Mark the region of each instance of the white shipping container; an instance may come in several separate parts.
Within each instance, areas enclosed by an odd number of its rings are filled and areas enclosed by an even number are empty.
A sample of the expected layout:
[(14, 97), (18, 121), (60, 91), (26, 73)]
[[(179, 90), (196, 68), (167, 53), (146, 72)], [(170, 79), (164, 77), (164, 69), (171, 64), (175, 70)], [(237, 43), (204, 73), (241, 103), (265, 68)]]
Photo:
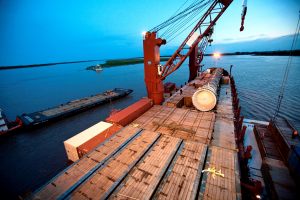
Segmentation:
[(110, 123), (104, 122), (102, 121), (85, 130), (69, 139), (65, 141), (64, 142), (65, 149), (69, 160), (73, 161), (74, 162), (79, 159), (79, 157), (77, 149), (78, 147), (96, 136), (112, 126), (112, 124)]

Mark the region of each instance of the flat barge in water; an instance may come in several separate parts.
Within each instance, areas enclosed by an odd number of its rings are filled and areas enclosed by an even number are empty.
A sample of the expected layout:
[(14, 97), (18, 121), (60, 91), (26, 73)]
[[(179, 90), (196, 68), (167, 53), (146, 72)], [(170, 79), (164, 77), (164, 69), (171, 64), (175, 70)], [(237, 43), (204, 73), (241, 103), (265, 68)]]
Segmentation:
[(67, 103), (59, 105), (59, 106), (40, 111), (27, 114), (26, 113), (19, 116), (18, 117), (23, 123), (23, 125), (28, 127), (37, 125), (42, 124), (46, 122), (53, 121), (79, 112), (111, 101), (121, 98), (128, 95), (134, 91), (130, 89), (126, 89), (116, 88), (114, 90), (110, 90), (103, 93), (80, 99), (71, 101)]

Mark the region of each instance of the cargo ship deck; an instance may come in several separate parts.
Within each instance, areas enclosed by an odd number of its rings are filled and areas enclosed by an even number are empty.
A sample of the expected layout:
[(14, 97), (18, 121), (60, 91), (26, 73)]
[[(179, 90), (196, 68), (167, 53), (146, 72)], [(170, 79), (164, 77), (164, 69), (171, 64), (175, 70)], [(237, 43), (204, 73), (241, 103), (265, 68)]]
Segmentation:
[(124, 127), (100, 144), (96, 146), (68, 167), (31, 195), (29, 199), (243, 199), (283, 199), (297, 199), (296, 182), (300, 178), (297, 169), (299, 165), (299, 134), (287, 121), (283, 123), (271, 123), (245, 119), (240, 115), (241, 109), (235, 86), (234, 79), (224, 71), (217, 91), (218, 101), (213, 110), (204, 112), (194, 107), (193, 96), (196, 92), (202, 89), (216, 77), (209, 72), (205, 72), (170, 96), (162, 105), (149, 105), (150, 99), (143, 99), (116, 114), (107, 118), (107, 122)]
[(132, 90), (128, 89), (115, 88), (115, 89), (99, 94), (94, 95), (80, 99), (71, 101), (64, 104), (59, 105), (59, 106), (40, 111), (27, 114), (26, 113), (19, 116), (18, 117), (23, 123), (24, 126), (32, 126), (45, 123), (45, 122), (57, 120), (57, 119), (68, 116), (93, 107), (115, 100), (128, 95), (128, 94), (132, 93)]
[[(103, 199), (107, 198), (126, 199), (148, 199), (153, 198), (170, 199), (174, 198), (183, 199), (241, 199), (240, 172), (235, 133), (234, 112), (233, 99), (229, 83), (229, 77), (223, 77), (227, 84), (221, 84), (220, 87), (218, 104), (214, 110), (209, 112), (201, 112), (193, 108), (190, 104), (192, 92), (198, 90), (193, 81), (185, 86), (162, 105), (155, 105), (146, 112), (101, 144), (88, 154), (67, 168), (35, 192), (31, 198), (35, 199), (62, 199), (66, 198), (83, 199)], [(209, 76), (194, 80), (199, 86), (205, 83)]]

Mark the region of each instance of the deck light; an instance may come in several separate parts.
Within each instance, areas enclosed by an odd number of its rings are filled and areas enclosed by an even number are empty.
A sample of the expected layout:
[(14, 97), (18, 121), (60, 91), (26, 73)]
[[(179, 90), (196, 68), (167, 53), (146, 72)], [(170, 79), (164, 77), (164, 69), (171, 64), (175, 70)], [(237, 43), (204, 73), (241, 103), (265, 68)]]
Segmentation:
[(215, 60), (215, 67), (217, 67), (217, 63), (220, 58), (221, 58), (221, 54), (219, 52), (215, 52), (214, 54), (213, 52), (213, 57)]
[(213, 57), (217, 59), (221, 57), (221, 54), (217, 52), (215, 52), (214, 54), (213, 52)]
[(143, 38), (144, 40), (147, 32), (147, 31), (142, 31), (141, 33)]

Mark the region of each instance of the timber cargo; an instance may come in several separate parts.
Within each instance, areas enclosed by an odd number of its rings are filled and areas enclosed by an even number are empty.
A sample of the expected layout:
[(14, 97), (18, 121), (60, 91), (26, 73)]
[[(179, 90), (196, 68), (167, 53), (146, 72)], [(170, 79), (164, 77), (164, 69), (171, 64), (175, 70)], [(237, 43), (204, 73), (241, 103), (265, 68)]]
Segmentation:
[[(35, 199), (174, 199), (242, 199), (259, 199), (266, 195), (270, 197), (281, 199), (285, 194), (288, 199), (296, 198), (295, 183), (289, 172), (288, 164), (294, 166), (293, 175), (298, 173), (295, 167), (299, 161), (297, 152), (293, 149), (293, 145), (299, 145), (299, 135), (293, 136), (295, 130), (285, 124), (281, 124), (281, 126), (253, 120), (244, 120), (240, 113), (240, 108), (234, 80), (225, 70), (217, 85), (217, 104), (211, 111), (202, 111), (197, 109), (195, 105), (170, 106), (168, 98), (163, 105), (149, 105), (145, 99), (138, 101), (135, 105), (143, 105), (138, 110), (147, 105), (147, 110), (143, 112), (138, 112), (138, 117), (127, 125), (59, 174), (35, 192), (30, 198)], [(204, 84), (194, 85), (190, 83), (182, 87), (182, 94), (179, 90), (172, 96), (184, 96), (191, 99), (193, 94), (190, 90), (198, 91)], [(286, 138), (285, 146), (276, 147), (269, 141), (281, 137)], [(215, 76), (200, 76), (195, 79), (204, 83), (210, 81)], [(276, 135), (270, 139), (268, 134), (257, 133), (257, 131), (268, 130)], [(129, 117), (133, 107), (137, 107), (132, 105), (119, 112), (129, 111)], [(217, 67), (201, 73), (206, 74), (214, 73)], [(284, 152), (289, 153), (289, 157), (282, 156)], [(290, 129), (290, 134), (285, 129)]]
[[(276, 114), (270, 123), (251, 120), (245, 120), (242, 115), (236, 86), (232, 74), (224, 69), (216, 66), (203, 71), (200, 64), (203, 58), (205, 48), (211, 39), (213, 28), (219, 18), (233, 0), (214, 0), (210, 6), (183, 42), (166, 63), (160, 65), (160, 47), (166, 44), (167, 40), (158, 37), (160, 30), (167, 27), (183, 14), (187, 14), (189, 8), (152, 29), (144, 34), (144, 68), (145, 82), (148, 98), (152, 100), (154, 105), (136, 103), (121, 111), (113, 122), (121, 124), (125, 127), (52, 179), (32, 194), (31, 199), (214, 199), (222, 200), (233, 199), (299, 199), (297, 188), (299, 171), (290, 167), (299, 165), (299, 148), (300, 142), (298, 133), (287, 121), (283, 124), (276, 120)], [(162, 82), (182, 65), (189, 56), (189, 83), (175, 89), (174, 95), (170, 83), (165, 88)], [(244, 2), (240, 31), (244, 29), (244, 20), (247, 8)], [(164, 92), (168, 92), (171, 98), (165, 99)], [(192, 3), (190, 9), (197, 5)], [(199, 2), (201, 8), (206, 7)]]
[[(142, 199), (159, 198), (174, 199), (175, 195), (182, 199), (208, 198), (213, 199), (222, 199), (223, 196), (229, 199), (237, 199), (241, 198), (240, 175), (237, 148), (235, 137), (234, 107), (232, 103), (233, 98), (228, 84), (220, 84), (219, 89), (219, 98), (218, 105), (211, 111), (199, 111), (193, 106), (170, 107), (166, 104), (162, 105), (155, 105), (143, 113), (139, 112), (139, 116), (133, 121), (79, 160), (63, 171), (34, 193), (32, 199), (62, 199), (66, 198), (77, 199), (104, 199), (108, 198), (125, 199)], [(186, 97), (192, 97), (193, 92), (185, 92)], [(198, 90), (193, 85), (190, 89)]]
[(133, 90), (127, 89), (115, 88), (115, 89), (107, 91), (103, 93), (94, 95), (80, 99), (71, 101), (67, 103), (59, 105), (59, 106), (40, 111), (27, 114), (23, 114), (17, 117), (23, 122), (23, 126), (29, 127), (42, 124), (50, 121), (54, 121), (80, 112), (96, 106), (116, 100), (126, 96), (133, 92)]

